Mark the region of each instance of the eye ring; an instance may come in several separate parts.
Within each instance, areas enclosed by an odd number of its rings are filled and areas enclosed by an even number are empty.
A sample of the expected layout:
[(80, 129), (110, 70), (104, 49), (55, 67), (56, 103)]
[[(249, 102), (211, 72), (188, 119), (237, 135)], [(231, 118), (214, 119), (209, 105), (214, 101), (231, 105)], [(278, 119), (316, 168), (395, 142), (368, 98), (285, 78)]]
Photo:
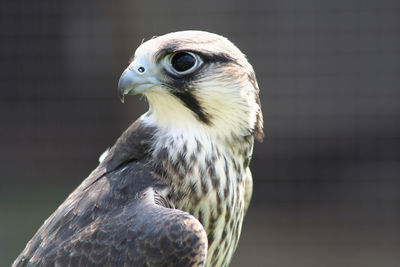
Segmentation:
[(197, 54), (191, 52), (185, 51), (180, 51), (173, 53), (168, 57), (169, 65), (169, 69), (174, 73), (179, 75), (183, 75), (191, 73), (195, 71), (202, 63), (201, 59), (200, 58)]

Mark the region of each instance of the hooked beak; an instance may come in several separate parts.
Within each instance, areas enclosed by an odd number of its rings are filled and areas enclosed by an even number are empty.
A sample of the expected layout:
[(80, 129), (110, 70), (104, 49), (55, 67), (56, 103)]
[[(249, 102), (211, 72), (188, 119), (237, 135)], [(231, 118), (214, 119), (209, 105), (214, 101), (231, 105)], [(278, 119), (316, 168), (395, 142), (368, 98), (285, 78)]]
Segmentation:
[(121, 102), (124, 103), (124, 96), (127, 95), (133, 95), (141, 93), (148, 90), (149, 89), (154, 85), (146, 76), (146, 75), (136, 73), (135, 71), (129, 68), (127, 68), (122, 74), (119, 80), (118, 85), (118, 94)]

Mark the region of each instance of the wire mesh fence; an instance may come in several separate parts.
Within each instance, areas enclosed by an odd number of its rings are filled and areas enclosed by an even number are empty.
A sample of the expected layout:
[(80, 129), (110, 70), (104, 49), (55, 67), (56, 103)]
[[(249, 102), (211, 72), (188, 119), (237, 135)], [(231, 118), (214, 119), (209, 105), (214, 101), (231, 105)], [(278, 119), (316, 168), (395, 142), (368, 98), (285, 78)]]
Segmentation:
[(116, 91), (117, 81), (129, 58), (143, 39), (182, 29), (199, 29), (219, 33), (229, 38), (246, 54), (255, 68), (261, 91), (266, 137), (262, 144), (256, 144), (252, 165), (255, 187), (253, 202), (243, 227), (242, 238), (232, 266), (393, 266), (400, 260), (400, 86), (400, 5), (398, 1), (310, 1), (179, 1), (173, 4), (166, 1), (145, 2), (111, 1), (77, 1), (61, 2), (45, 0), (41, 1), (0, 1), (0, 8), (0, 164), (2, 172), (0, 180), (0, 265), (9, 265), (42, 222), (96, 165), (97, 158), (131, 122), (147, 109), (145, 102), (130, 98), (123, 106), (119, 104)]

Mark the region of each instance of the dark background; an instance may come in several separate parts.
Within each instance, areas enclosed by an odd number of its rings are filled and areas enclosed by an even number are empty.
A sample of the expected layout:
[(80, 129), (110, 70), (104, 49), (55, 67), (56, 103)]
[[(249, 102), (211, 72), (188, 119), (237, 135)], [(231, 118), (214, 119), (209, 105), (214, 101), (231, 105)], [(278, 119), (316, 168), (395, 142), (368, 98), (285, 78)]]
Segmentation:
[(98, 156), (111, 145), (125, 128), (147, 109), (145, 102), (136, 97), (128, 98), (123, 106), (117, 98), (117, 82), (130, 57), (142, 39), (178, 30), (199, 29), (218, 33), (228, 37), (248, 56), (256, 71), (260, 87), (267, 137), (262, 144), (257, 143), (252, 164), (255, 187), (253, 201), (244, 225), (240, 244), (231, 266), (333, 266), (399, 266), (400, 256), (400, 1), (379, 0), (314, 1), (310, 0), (230, 1), (71, 1), (0, 1), (0, 266), (8, 266), (42, 223), (72, 190), (96, 167)]

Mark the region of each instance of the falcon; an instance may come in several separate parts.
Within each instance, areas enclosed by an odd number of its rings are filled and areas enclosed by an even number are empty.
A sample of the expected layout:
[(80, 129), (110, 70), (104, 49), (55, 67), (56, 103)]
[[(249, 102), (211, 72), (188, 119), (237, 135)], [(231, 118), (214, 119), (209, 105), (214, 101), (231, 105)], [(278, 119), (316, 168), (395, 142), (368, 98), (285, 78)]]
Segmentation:
[(118, 84), (119, 97), (123, 103), (125, 95), (143, 94), (148, 101), (149, 109), (120, 136), (114, 145), (101, 156), (99, 165), (44, 223), (15, 261), (13, 266), (211, 266), (228, 266), (237, 246), (244, 216), (249, 205), (252, 192), (252, 177), (249, 166), (255, 139), (262, 140), (263, 134), (259, 90), (253, 69), (242, 52), (226, 38), (216, 34), (200, 31), (180, 31), (150, 39), (139, 46), (126, 70), (122, 74)]

